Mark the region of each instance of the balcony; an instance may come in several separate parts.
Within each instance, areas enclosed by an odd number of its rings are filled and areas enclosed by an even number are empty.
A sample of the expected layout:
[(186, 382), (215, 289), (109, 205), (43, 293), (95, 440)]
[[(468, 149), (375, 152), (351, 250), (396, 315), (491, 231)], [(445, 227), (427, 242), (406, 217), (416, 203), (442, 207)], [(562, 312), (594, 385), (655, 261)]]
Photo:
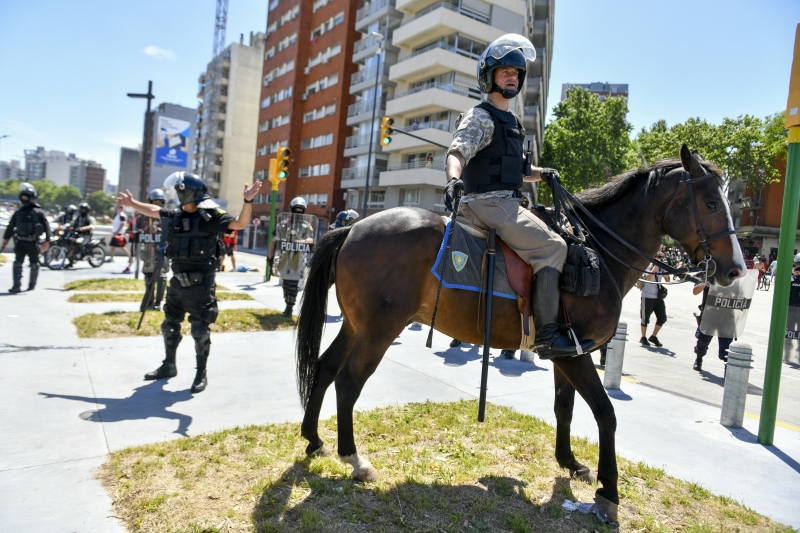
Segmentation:
[[(354, 44), (353, 61), (357, 63), (364, 64), (366, 59), (376, 54), (379, 50), (382, 42), (368, 34), (367, 36), (361, 39)], [(391, 44), (387, 36), (387, 31), (385, 27), (377, 31), (384, 36), (383, 46), (390, 52), (398, 53), (399, 49)]]
[(389, 80), (388, 75), (390, 67), (385, 62), (381, 62), (380, 69), (380, 76), (378, 76), (378, 67), (374, 66), (354, 73), (351, 77), (349, 90), (350, 94), (358, 94), (364, 90), (375, 86), (375, 82), (377, 77), (380, 84), (384, 85), (388, 84), (394, 86), (395, 84)]
[(470, 108), (479, 103), (480, 94), (477, 89), (454, 83), (445, 84), (434, 82), (417, 87), (408, 91), (395, 94), (394, 99), (388, 102), (386, 108), (386, 114), (390, 116), (406, 115), (412, 112), (420, 114), (430, 111), (449, 109), (462, 111)]
[(446, 121), (438, 121), (436, 122), (428, 122), (401, 128), (394, 128), (396, 132), (401, 131), (405, 131), (411, 133), (417, 137), (413, 137), (399, 133), (394, 133), (391, 145), (384, 148), (384, 152), (389, 150), (394, 151), (408, 151), (413, 149), (424, 148), (428, 149), (437, 146), (431, 143), (436, 143), (440, 145), (449, 146), (452, 141), (451, 125)]
[[(345, 168), (342, 173), (341, 188), (360, 188), (365, 186), (368, 171), (368, 167), (353, 167), (349, 168)], [(382, 169), (378, 167), (374, 166), (370, 168), (370, 186), (378, 186), (379, 181), (378, 177)]]
[(534, 47), (545, 47), (547, 44), (547, 31), (549, 22), (546, 18), (542, 20), (535, 20), (530, 29), (530, 39)]
[(455, 71), (470, 76), (475, 76), (476, 64), (478, 56), (444, 43), (436, 43), (401, 58), (390, 68), (389, 79), (393, 81), (406, 81), (423, 76), (427, 78), (434, 77), (446, 72)]
[(491, 42), (503, 35), (504, 31), (489, 25), (486, 17), (478, 16), (473, 12), (465, 8), (459, 8), (447, 3), (440, 3), (422, 11), (413, 17), (404, 21), (402, 25), (394, 30), (392, 41), (394, 45), (412, 48), (419, 47), (434, 40), (442, 38), (457, 32), (483, 42)]
[(356, 12), (356, 20), (355, 27), (356, 31), (365, 32), (366, 28), (375, 22), (387, 19), (387, 17), (393, 18), (398, 20), (402, 18), (402, 13), (395, 8), (395, 0), (376, 0), (367, 4)]
[[(373, 116), (373, 100), (368, 101), (363, 101), (353, 104), (348, 107), (348, 115), (345, 123), (350, 126), (364, 122), (371, 121)], [(378, 108), (374, 110), (374, 116), (383, 116), (385, 113), (385, 100), (382, 98), (378, 98)]]
[(423, 161), (390, 166), (380, 174), (379, 186), (383, 187), (399, 187), (428, 185), (436, 187), (444, 187), (446, 182), (444, 168), (444, 162), (440, 159), (435, 161), (429, 166)]
[[(345, 144), (344, 157), (353, 157), (366, 154), (369, 152), (370, 144), (370, 134), (346, 137)], [(372, 151), (377, 152), (379, 148), (378, 140), (380, 136), (380, 131), (375, 131), (372, 140)]]

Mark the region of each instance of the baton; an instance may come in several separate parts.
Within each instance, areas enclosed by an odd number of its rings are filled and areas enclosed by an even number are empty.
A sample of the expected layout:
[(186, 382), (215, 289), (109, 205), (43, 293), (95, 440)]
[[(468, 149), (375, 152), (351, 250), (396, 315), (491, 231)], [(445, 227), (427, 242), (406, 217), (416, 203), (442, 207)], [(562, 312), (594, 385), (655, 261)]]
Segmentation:
[(493, 289), (494, 262), (495, 260), (495, 240), (496, 230), (492, 228), (489, 231), (489, 237), (487, 249), (488, 268), (487, 269), (487, 291), (485, 317), (484, 340), (481, 376), (478, 422), (484, 422), (485, 414), (488, 373), (490, 350), (491, 327), (492, 311)]
[(146, 312), (152, 299), (156, 279), (163, 268), (164, 258), (164, 248), (160, 248), (159, 253), (151, 279), (146, 288), (145, 294), (140, 306), (141, 315), (136, 329), (139, 330)]

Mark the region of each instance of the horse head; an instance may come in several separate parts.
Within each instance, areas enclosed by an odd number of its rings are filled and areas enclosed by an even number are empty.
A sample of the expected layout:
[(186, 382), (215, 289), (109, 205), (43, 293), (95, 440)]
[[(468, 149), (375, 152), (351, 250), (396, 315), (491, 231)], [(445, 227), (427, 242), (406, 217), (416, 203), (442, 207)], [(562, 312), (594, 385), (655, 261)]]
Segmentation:
[(664, 232), (680, 242), (695, 264), (701, 264), (707, 261), (709, 268), (709, 279), (722, 286), (729, 286), (736, 279), (744, 276), (746, 267), (734, 228), (726, 195), (723, 193), (719, 171), (703, 161), (684, 144), (680, 151), (681, 166), (667, 173), (665, 177), (674, 178), (668, 181), (677, 185), (671, 200), (664, 212), (661, 225)]

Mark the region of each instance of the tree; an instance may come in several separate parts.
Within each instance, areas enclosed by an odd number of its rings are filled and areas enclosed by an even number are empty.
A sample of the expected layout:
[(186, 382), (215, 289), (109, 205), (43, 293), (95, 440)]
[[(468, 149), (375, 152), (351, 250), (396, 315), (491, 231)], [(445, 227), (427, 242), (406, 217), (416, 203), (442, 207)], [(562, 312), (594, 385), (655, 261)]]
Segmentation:
[(598, 96), (580, 87), (575, 87), (568, 92), (565, 100), (556, 105), (553, 111), (555, 119), (545, 128), (541, 165), (558, 169), (565, 187), (573, 191), (578, 191), (603, 184), (611, 177), (624, 170), (630, 142), (629, 136), (632, 126), (626, 121), (627, 103), (622, 97), (610, 97), (601, 101)]
[(99, 216), (109, 215), (113, 206), (115, 205), (116, 199), (102, 191), (96, 191), (86, 196), (85, 200), (90, 206), (94, 213)]

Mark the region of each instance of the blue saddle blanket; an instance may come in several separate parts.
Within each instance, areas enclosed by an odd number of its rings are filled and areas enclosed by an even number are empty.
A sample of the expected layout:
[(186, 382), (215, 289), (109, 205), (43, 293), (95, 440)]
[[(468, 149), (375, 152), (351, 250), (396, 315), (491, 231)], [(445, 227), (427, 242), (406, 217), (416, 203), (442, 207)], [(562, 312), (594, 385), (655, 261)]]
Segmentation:
[[(433, 275), (438, 279), (442, 279), (442, 285), (447, 288), (481, 292), (481, 275), (482, 259), (487, 246), (487, 240), (477, 238), (467, 232), (460, 224), (456, 223), (450, 236), (450, 227), (452, 223), (449, 219), (444, 230), (444, 237), (435, 262), (432, 268)], [(508, 279), (505, 260), (502, 250), (496, 246), (493, 296), (516, 300), (517, 296)], [(449, 238), (450, 244), (447, 258), (445, 254)]]

